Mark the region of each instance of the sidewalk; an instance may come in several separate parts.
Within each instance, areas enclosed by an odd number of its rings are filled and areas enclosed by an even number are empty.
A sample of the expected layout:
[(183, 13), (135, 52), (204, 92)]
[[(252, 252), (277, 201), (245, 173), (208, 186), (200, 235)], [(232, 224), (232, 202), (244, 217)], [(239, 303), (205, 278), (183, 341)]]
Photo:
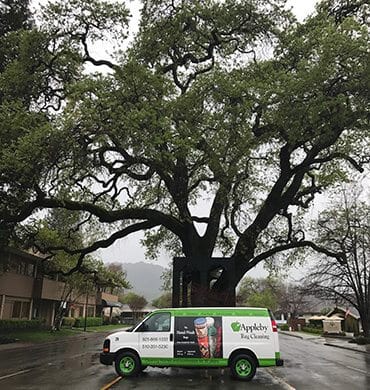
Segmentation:
[(289, 336), (311, 341), (321, 341), (324, 345), (353, 351), (368, 354), (370, 354), (370, 345), (361, 345), (349, 343), (347, 339), (342, 338), (326, 337), (308, 333), (296, 331), (283, 331), (279, 330), (279, 333)]

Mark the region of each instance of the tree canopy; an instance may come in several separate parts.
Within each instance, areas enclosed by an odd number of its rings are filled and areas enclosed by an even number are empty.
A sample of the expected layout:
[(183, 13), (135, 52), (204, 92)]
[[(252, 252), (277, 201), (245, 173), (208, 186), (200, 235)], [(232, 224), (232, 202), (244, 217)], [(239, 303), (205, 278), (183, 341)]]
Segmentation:
[(130, 292), (126, 294), (121, 298), (121, 302), (128, 305), (130, 309), (133, 313), (134, 317), (138, 316), (139, 314), (138, 312), (143, 309), (148, 302), (147, 301), (145, 297), (137, 294), (133, 292)]
[[(258, 263), (285, 250), (309, 246), (330, 256), (339, 255), (308, 240), (298, 215), (311, 204), (316, 194), (350, 175), (353, 169), (362, 172), (364, 163), (369, 162), (368, 97), (369, 83), (369, 26), (364, 16), (369, 9), (367, 1), (355, 1), (353, 7), (346, 1), (321, 1), (314, 15), (299, 24), (284, 7), (285, 0), (216, 1), (164, 0), (142, 1), (140, 30), (131, 42), (125, 42), (128, 31), (129, 12), (121, 2), (71, 0), (53, 2), (43, 9), (39, 27), (7, 33), (1, 38), (0, 48), (8, 53), (0, 71), (0, 142), (0, 223), (4, 239), (9, 237), (16, 226), (43, 209), (60, 208), (83, 213), (85, 224), (100, 222), (102, 236), (77, 248), (58, 247), (79, 255), (78, 267), (85, 256), (137, 231), (146, 231), (144, 242), (152, 256), (161, 244), (176, 254), (207, 258), (220, 251), (236, 261), (236, 283)], [(108, 58), (94, 58), (92, 45), (99, 42), (114, 41), (116, 50)], [(222, 275), (212, 288), (222, 288), (224, 281)]]
[(278, 280), (278, 279), (271, 277), (256, 279), (246, 276), (239, 285), (239, 291), (237, 295), (237, 301), (241, 306), (262, 307), (266, 307), (270, 309), (274, 312), (280, 307), (280, 298), (283, 287), (283, 283)]

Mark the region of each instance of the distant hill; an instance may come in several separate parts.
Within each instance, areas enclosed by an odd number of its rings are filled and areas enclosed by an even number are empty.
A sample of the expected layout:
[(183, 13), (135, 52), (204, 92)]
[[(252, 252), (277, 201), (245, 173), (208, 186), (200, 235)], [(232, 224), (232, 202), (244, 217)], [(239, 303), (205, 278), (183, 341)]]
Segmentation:
[(165, 268), (159, 265), (140, 262), (138, 263), (126, 263), (122, 265), (127, 274), (127, 278), (130, 283), (132, 287), (132, 291), (137, 294), (142, 295), (150, 302), (164, 292), (161, 289), (162, 284), (162, 280), (160, 278), (165, 269)]

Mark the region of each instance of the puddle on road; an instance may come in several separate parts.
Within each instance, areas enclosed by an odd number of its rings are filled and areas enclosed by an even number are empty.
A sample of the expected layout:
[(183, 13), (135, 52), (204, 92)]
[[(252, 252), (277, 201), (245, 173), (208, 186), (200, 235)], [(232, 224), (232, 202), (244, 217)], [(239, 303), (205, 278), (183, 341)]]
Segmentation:
[[(151, 390), (182, 389), (196, 388), (197, 390), (214, 389), (219, 387), (234, 390), (241, 390), (246, 388), (245, 382), (235, 380), (230, 377), (229, 369), (195, 369), (173, 368), (155, 368), (149, 367), (137, 377), (133, 378), (125, 378), (111, 388), (137, 390), (146, 390), (150, 388)], [(262, 387), (267, 387), (270, 389), (281, 389), (281, 385), (272, 380), (271, 376), (263, 369), (257, 371), (255, 378), (250, 382), (248, 382), (248, 388), (253, 389), (258, 389)]]
[(284, 358), (284, 367), (287, 368), (299, 368), (303, 366), (303, 363), (300, 362), (296, 360), (292, 360)]
[(99, 353), (85, 353), (83, 354), (71, 356), (65, 356), (65, 360), (61, 362), (58, 366), (60, 366), (60, 368), (67, 369), (73, 369), (77, 367), (75, 366), (83, 367), (87, 368), (93, 366), (91, 365), (99, 364)]

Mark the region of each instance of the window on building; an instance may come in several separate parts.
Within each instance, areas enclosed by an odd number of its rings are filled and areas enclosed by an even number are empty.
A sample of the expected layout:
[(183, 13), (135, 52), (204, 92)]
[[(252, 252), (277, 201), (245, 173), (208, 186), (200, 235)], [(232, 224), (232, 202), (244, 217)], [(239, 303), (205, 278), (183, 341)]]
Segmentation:
[(25, 318), (27, 319), (29, 318), (30, 306), (30, 302), (22, 302), (21, 309), (21, 318)]
[(14, 301), (13, 303), (12, 318), (20, 318), (21, 312), (21, 310), (22, 302), (18, 301)]
[(35, 265), (30, 263), (27, 266), (26, 275), (32, 277), (36, 276), (35, 275)]
[(12, 259), (12, 260), (9, 265), (9, 272), (10, 272), (33, 277), (34, 275), (35, 269), (35, 265), (31, 263), (26, 262)]
[(16, 319), (27, 319), (29, 318), (30, 306), (31, 303), (28, 301), (9, 300), (6, 302), (11, 304), (11, 318)]
[(9, 272), (16, 273), (18, 273), (18, 262), (13, 262), (11, 261), (9, 265)]

